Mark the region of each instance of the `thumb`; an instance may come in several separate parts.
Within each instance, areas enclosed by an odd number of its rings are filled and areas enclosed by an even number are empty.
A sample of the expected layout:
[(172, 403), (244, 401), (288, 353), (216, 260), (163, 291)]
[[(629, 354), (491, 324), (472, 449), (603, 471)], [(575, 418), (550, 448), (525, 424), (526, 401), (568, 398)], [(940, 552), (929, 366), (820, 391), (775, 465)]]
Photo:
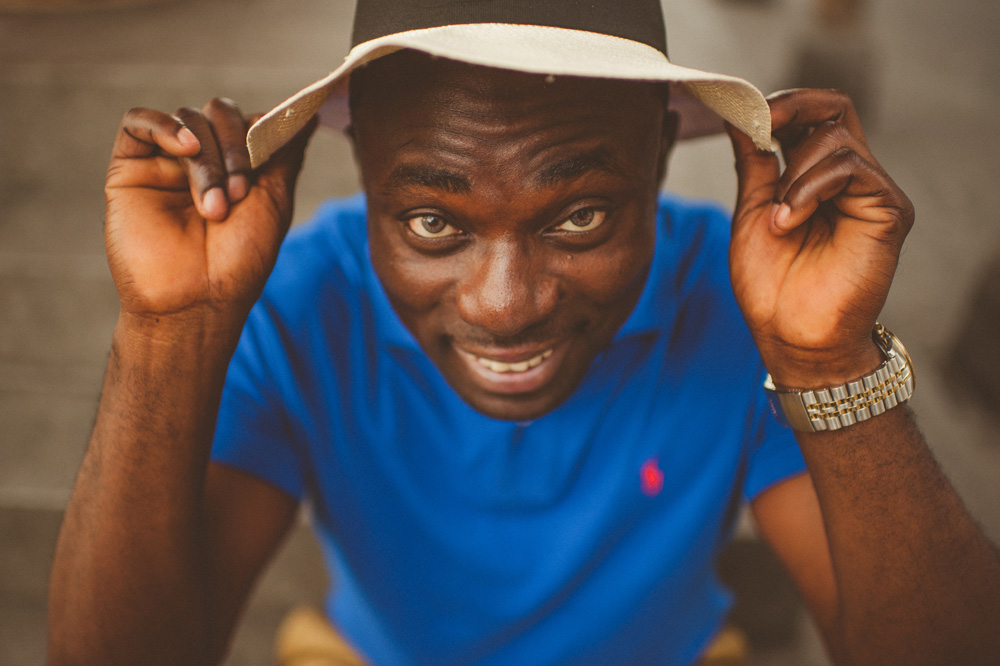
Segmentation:
[(281, 213), (290, 220), (292, 211), (294, 189), (303, 163), (306, 146), (318, 126), (318, 116), (314, 117), (282, 147), (272, 155), (268, 161), (259, 167), (256, 172), (256, 183), (265, 190)]
[(738, 183), (737, 200), (734, 215), (734, 225), (747, 217), (747, 213), (755, 209), (769, 209), (773, 201), (779, 177), (779, 165), (777, 155), (771, 152), (758, 149), (746, 134), (727, 122), (725, 128), (733, 146)]

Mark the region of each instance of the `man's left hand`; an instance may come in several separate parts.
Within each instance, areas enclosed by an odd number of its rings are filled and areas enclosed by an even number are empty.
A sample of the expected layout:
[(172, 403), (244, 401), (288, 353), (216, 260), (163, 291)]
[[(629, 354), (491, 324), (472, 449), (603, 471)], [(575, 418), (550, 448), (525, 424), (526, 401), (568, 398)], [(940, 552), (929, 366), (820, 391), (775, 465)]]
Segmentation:
[(787, 167), (782, 174), (776, 154), (758, 150), (747, 136), (727, 125), (734, 148), (739, 185), (730, 252), (730, 271), (735, 295), (768, 369), (777, 385), (788, 388), (811, 388), (842, 383), (872, 371), (883, 361), (870, 335), (887, 296), (904, 238), (915, 219), (911, 202), (872, 156), (851, 100), (841, 92), (826, 90), (792, 90), (770, 96), (773, 135), (780, 143)]

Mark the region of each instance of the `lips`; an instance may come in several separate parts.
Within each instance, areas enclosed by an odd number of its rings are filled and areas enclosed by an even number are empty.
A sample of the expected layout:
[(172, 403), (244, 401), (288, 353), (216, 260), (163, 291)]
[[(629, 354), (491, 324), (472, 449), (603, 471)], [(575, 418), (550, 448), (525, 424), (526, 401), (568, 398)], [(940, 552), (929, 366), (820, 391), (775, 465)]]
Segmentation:
[(541, 389), (555, 377), (569, 347), (568, 342), (562, 342), (553, 346), (539, 350), (482, 350), (470, 351), (456, 345), (455, 349), (459, 358), (463, 363), (472, 382), (485, 391), (509, 395), (530, 393)]

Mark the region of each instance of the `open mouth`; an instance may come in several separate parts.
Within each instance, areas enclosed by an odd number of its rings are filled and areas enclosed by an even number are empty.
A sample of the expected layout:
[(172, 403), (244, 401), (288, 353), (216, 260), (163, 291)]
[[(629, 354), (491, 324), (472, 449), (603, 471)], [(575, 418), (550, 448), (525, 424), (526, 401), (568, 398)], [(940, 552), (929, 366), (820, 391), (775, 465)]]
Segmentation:
[(494, 352), (470, 352), (456, 345), (455, 348), (467, 371), (467, 375), (472, 382), (482, 389), (492, 393), (511, 394), (529, 393), (540, 389), (550, 382), (556, 375), (569, 346), (568, 342), (564, 341), (541, 351), (512, 351), (498, 350)]

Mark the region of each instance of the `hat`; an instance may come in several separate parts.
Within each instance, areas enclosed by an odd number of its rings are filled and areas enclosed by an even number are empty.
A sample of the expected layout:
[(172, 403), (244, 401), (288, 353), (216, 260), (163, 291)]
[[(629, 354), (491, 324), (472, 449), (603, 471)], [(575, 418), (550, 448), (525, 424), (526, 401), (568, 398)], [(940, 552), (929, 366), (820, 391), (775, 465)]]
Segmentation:
[(659, 0), (387, 0), (357, 0), (351, 50), (341, 65), (327, 76), (296, 93), (257, 121), (248, 131), (247, 144), (254, 168), (266, 161), (318, 112), (323, 125), (343, 129), (350, 123), (347, 82), (352, 71), (370, 61), (402, 49), (412, 49), (440, 57), (476, 65), (553, 76), (569, 76), (671, 83), (670, 107), (680, 114), (680, 139), (721, 131), (723, 118), (744, 132), (762, 149), (770, 149), (770, 112), (765, 98), (757, 88), (740, 78), (678, 66), (668, 61), (665, 29)]

